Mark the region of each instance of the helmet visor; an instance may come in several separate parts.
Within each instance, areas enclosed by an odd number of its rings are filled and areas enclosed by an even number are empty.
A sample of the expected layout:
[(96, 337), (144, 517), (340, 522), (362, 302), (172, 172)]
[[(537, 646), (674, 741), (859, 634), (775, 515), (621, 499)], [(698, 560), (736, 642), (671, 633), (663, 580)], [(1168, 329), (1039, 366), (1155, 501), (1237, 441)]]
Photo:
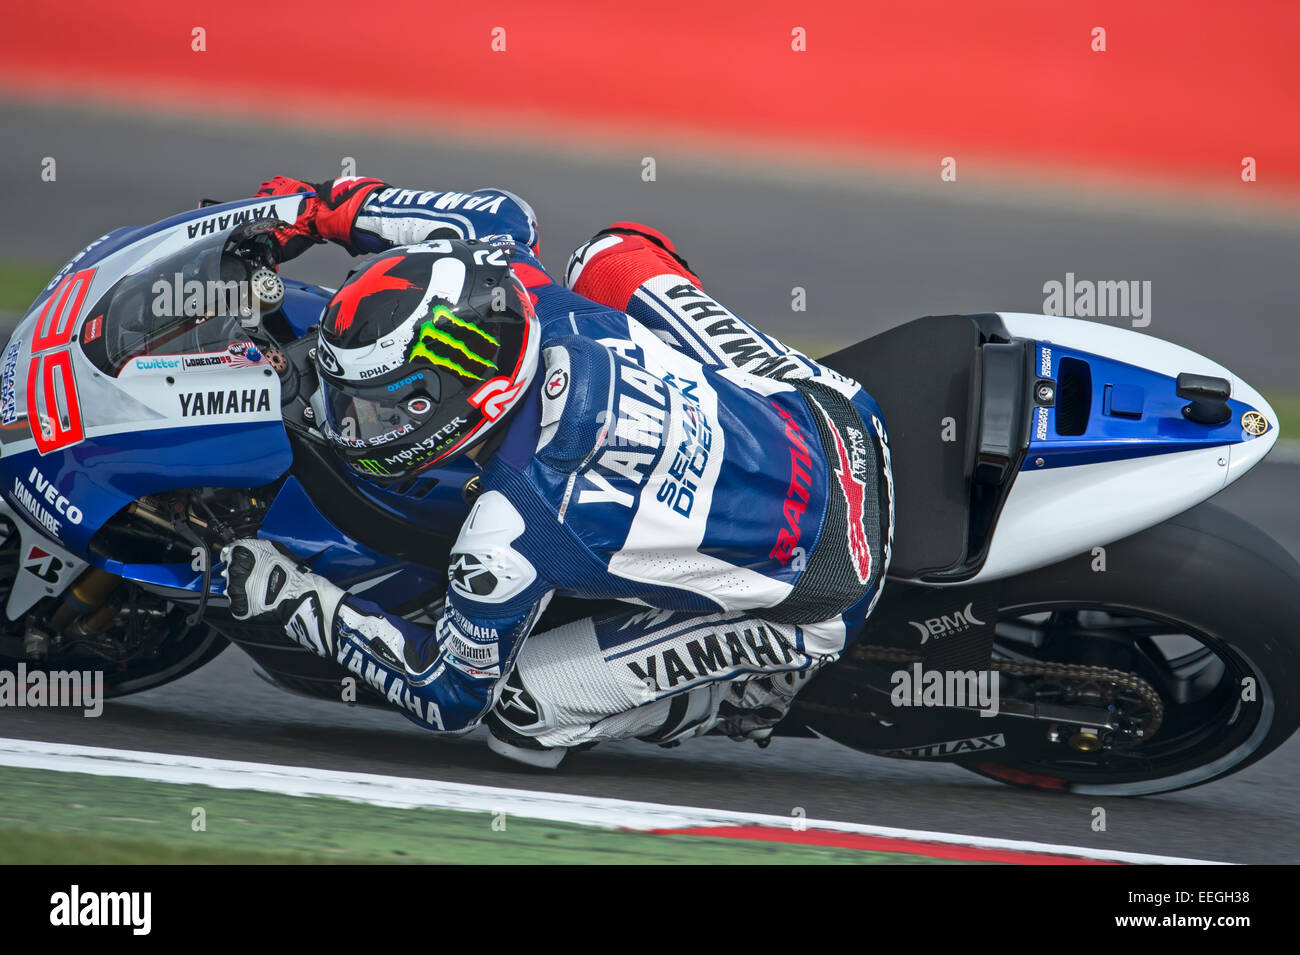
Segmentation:
[(353, 386), (346, 392), (325, 380), (323, 389), (327, 420), (326, 435), (360, 470), (380, 477), (403, 475), (434, 461), (460, 438), (470, 421), (464, 416), (454, 416), (431, 434), (430, 426), (438, 416), (438, 378), (434, 375), (416, 375), (393, 384), (359, 388)]

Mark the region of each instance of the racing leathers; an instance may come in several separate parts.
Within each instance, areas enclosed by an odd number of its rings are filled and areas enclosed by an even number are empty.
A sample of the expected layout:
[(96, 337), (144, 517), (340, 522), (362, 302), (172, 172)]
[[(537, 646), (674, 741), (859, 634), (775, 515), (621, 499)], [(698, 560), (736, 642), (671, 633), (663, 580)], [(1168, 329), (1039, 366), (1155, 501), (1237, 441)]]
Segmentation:
[[(289, 633), (310, 650), (333, 658), (424, 726), (442, 732), (462, 731), (491, 716), (494, 732), (553, 748), (631, 736), (663, 743), (710, 731), (760, 739), (781, 718), (805, 676), (843, 651), (875, 604), (889, 560), (893, 505), (887, 441), (879, 407), (860, 385), (763, 334), (708, 295), (666, 235), (633, 223), (617, 223), (574, 251), (561, 286), (540, 265), (536, 217), (525, 201), (497, 188), (464, 193), (398, 189), (375, 180), (347, 179), (317, 188), (333, 201), (308, 213), (313, 225), (296, 232), (366, 253), (443, 237), (474, 238), (506, 251), (540, 319), (542, 368), (490, 456), (480, 455), (481, 489), (452, 549), (445, 605), (433, 629), (422, 628), (343, 591), (262, 543), (239, 543), (226, 556), (237, 616), (279, 610)], [(603, 601), (598, 614), (542, 632), (532, 632), (554, 595)], [(267, 191), (299, 188), (292, 180), (272, 180)], [(404, 451), (399, 439), (380, 451), (396, 458)]]

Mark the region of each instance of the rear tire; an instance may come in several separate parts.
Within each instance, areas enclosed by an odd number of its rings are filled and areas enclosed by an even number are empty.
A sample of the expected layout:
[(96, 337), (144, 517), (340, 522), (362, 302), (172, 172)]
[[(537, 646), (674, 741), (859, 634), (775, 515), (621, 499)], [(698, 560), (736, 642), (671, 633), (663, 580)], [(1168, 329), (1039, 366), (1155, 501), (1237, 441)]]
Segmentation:
[[(1159, 690), (1167, 712), (1161, 729), (1129, 757), (1076, 753), (1058, 743), (1037, 758), (997, 762), (971, 755), (954, 761), (973, 772), (1014, 785), (1101, 795), (1144, 795), (1188, 788), (1228, 776), (1258, 761), (1286, 741), (1300, 724), (1300, 696), (1290, 690), (1300, 670), (1300, 643), (1293, 625), (1300, 616), (1300, 564), (1272, 538), (1248, 522), (1214, 505), (1203, 505), (1146, 531), (1105, 547), (1105, 572), (1094, 571), (1092, 555), (1083, 555), (995, 585), (999, 610), (997, 653), (1068, 662), (1099, 663), (1139, 672)], [(1072, 608), (1076, 619), (1117, 620), (1120, 640), (1103, 628), (1092, 630), (1096, 640), (1051, 637), (1036, 649), (1020, 638), (1003, 639), (1025, 620), (1034, 621), (1060, 608)], [(1208, 654), (1189, 643), (1166, 674), (1152, 658), (1150, 636), (1140, 636), (1124, 647), (1124, 622), (1134, 621), (1127, 632), (1142, 634), (1141, 620), (1157, 622), (1146, 630), (1165, 635), (1164, 624), (1202, 643)], [(1254, 679), (1254, 701), (1242, 700), (1246, 679)]]

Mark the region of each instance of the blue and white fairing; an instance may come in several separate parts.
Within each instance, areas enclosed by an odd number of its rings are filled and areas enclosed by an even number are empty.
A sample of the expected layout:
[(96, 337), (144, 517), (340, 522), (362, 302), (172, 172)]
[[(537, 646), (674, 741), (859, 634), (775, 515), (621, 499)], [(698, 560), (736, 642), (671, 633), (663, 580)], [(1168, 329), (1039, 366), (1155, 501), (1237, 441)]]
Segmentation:
[[(244, 222), (265, 218), (295, 220), (302, 196), (237, 201), (177, 215), (151, 226), (118, 229), (86, 247), (51, 280), (10, 337), (0, 368), (0, 509), (12, 515), (21, 535), (20, 570), (5, 611), (14, 620), (44, 596), (60, 593), (88, 564), (167, 590), (198, 592), (203, 577), (189, 564), (127, 564), (90, 552), (90, 540), (114, 516), (138, 498), (167, 491), (201, 487), (255, 488), (277, 481), (292, 467), (293, 455), (281, 416), (281, 381), (255, 346), (243, 340), (236, 322), (224, 339), (220, 328), (166, 342), (144, 340), (137, 352), (106, 353), (114, 296), (137, 276), (147, 283), (155, 270), (220, 247), (229, 232)], [(263, 537), (282, 538), (326, 575), (364, 588), (364, 579), (378, 577), (405, 596), (429, 590), (433, 572), (371, 552), (325, 522), (291, 478), (272, 507)], [(299, 336), (317, 321), (328, 295), (290, 281), (281, 313)], [(450, 506), (442, 493), (428, 505), (452, 507), (449, 527), (464, 513), (458, 490)], [(174, 345), (191, 340), (190, 351)]]
[[(982, 581), (1014, 575), (1113, 541), (1163, 521), (1213, 496), (1260, 461), (1276, 443), (1278, 432), (1276, 414), (1258, 392), (1218, 363), (1180, 346), (1125, 329), (1074, 319), (1019, 313), (999, 313), (1008, 334), (1036, 342), (1036, 377), (1062, 383), (1062, 371), (1086, 365), (1090, 387), (1083, 429), (1061, 420), (1060, 392), (1056, 406), (1033, 408), (1028, 451), (998, 520), (985, 562), (975, 579)], [(1230, 418), (1219, 426), (1187, 421), (1183, 411), (1189, 401), (1176, 395), (1178, 375), (1186, 373), (1222, 378), (1231, 383)]]
[[(0, 359), (0, 510), (11, 515), (21, 534), (20, 568), (5, 611), (14, 620), (44, 596), (61, 593), (89, 564), (179, 595), (199, 591), (202, 577), (188, 564), (127, 565), (89, 552), (89, 542), (110, 518), (141, 496), (194, 487), (260, 487), (281, 479), (294, 459), (282, 420), (280, 381), (259, 354), (254, 358), (235, 336), (217, 346), (187, 352), (152, 344), (124, 362), (92, 362), (86, 348), (106, 333), (108, 320), (95, 308), (118, 282), (188, 251), (218, 243), (239, 224), (258, 218), (295, 219), (302, 196), (237, 201), (184, 213), (150, 226), (118, 229), (88, 245), (53, 278), (19, 324)], [(977, 580), (1003, 577), (1053, 562), (1151, 526), (1213, 495), (1262, 459), (1277, 439), (1276, 417), (1258, 393), (1218, 364), (1183, 348), (1137, 333), (1090, 322), (1005, 312), (999, 317), (1010, 336), (1037, 342), (1041, 377), (1061, 380), (1063, 362), (1084, 361), (1092, 376), (1087, 423), (1077, 434), (1061, 427), (1059, 406), (1033, 410), (1028, 453), (1008, 493)], [(429, 590), (442, 572), (385, 557), (350, 539), (326, 520), (295, 479), (287, 479), (266, 517), (261, 536), (283, 541), (328, 577), (384, 605)], [(386, 510), (427, 527), (458, 528), (467, 512), (459, 493), (473, 466), (461, 461), (428, 477), (429, 494), (400, 494), (353, 481), (354, 490)], [(1230, 420), (1214, 427), (1184, 421), (1174, 380), (1183, 372), (1224, 378), (1231, 383)], [(298, 336), (316, 323), (328, 296), (312, 287), (289, 281), (281, 313)], [(31, 427), (32, 402), (43, 426)]]

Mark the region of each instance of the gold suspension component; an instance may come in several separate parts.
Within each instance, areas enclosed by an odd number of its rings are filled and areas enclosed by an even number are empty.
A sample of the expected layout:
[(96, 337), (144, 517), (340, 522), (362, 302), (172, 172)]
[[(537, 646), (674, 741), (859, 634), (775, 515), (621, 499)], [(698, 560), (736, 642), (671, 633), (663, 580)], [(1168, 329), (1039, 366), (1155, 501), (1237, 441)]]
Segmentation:
[(101, 609), (110, 596), (122, 581), (121, 577), (93, 567), (86, 570), (68, 590), (61, 605), (50, 618), (50, 625), (58, 631), (62, 631), (75, 620), (84, 615)]
[(1102, 744), (1099, 736), (1095, 730), (1089, 729), (1081, 729), (1068, 739), (1069, 746), (1077, 751), (1090, 753), (1099, 750)]

